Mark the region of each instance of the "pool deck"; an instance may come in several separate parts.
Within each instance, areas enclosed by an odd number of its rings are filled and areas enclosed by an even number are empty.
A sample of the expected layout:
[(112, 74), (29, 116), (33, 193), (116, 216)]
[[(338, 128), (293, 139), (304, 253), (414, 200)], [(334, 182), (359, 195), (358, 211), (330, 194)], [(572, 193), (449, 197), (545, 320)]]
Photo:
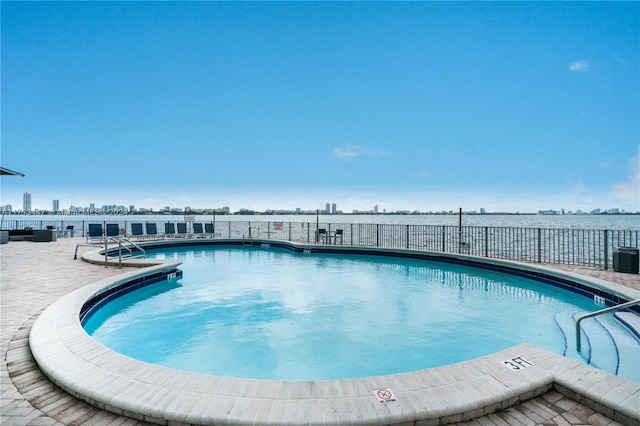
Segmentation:
[[(377, 424), (385, 424), (386, 413), (396, 414), (395, 419), (405, 419), (405, 424), (412, 424), (412, 413), (403, 403), (409, 400), (433, 410), (437, 406), (444, 410), (439, 422), (447, 418), (446, 408), (450, 397), (463, 406), (470, 388), (459, 388), (456, 381), (471, 383), (476, 395), (490, 391), (485, 384), (499, 382), (498, 392), (504, 392), (505, 384), (513, 394), (510, 399), (528, 400), (487, 415), (463, 422), (461, 417), (450, 416), (449, 424), (482, 425), (604, 425), (640, 422), (640, 384), (624, 380), (527, 345), (522, 345), (503, 353), (482, 358), (479, 365), (471, 368), (465, 363), (425, 371), (429, 376), (406, 374), (404, 379), (382, 380), (374, 378), (361, 391), (351, 382), (352, 390), (360, 395), (352, 406), (347, 399), (326, 407), (324, 424), (356, 423), (362, 412), (380, 407), (373, 390), (385, 388), (391, 389), (397, 398), (381, 408)], [(0, 368), (0, 425), (143, 425), (148, 423), (98, 409), (59, 389), (43, 375), (34, 360), (29, 347), (29, 333), (34, 322), (47, 307), (66, 294), (103, 279), (130, 272), (129, 268), (104, 267), (72, 259), (76, 244), (84, 244), (84, 238), (65, 238), (51, 243), (16, 242), (0, 245), (0, 324), (3, 359)], [(299, 404), (287, 406), (287, 401), (295, 400), (296, 387), (280, 384), (278, 391), (282, 406), (272, 402), (266, 405), (228, 406), (229, 413), (240, 408), (252, 417), (236, 417), (236, 421), (248, 424), (265, 422), (269, 419), (274, 423), (305, 424), (313, 420), (318, 424), (316, 413), (303, 413)], [(588, 268), (554, 264), (550, 267), (572, 274), (576, 273), (640, 291), (640, 276)], [(500, 361), (523, 355), (536, 366), (517, 372), (509, 371)], [(416, 380), (423, 382), (427, 376), (430, 383), (440, 383), (426, 391), (411, 383)], [(223, 419), (229, 414), (211, 404), (213, 411), (207, 414), (212, 418)], [(328, 385), (322, 393), (343, 392)], [(273, 420), (274, 411), (283, 408), (279, 421)], [(256, 387), (247, 386), (245, 393), (260, 393)], [(158, 401), (157, 406), (175, 405), (174, 401)], [(285, 412), (290, 407), (297, 408), (298, 412), (290, 416)], [(322, 406), (333, 399), (327, 398), (317, 403)], [(424, 402), (424, 392), (429, 393), (429, 403)], [(191, 402), (184, 400), (179, 403), (188, 406)], [(107, 380), (103, 385), (108, 388), (111, 382)], [(309, 390), (297, 388), (302, 394)], [(259, 401), (265, 401), (264, 395), (260, 395)], [(438, 424), (426, 421), (419, 424)], [(330, 411), (335, 417), (327, 416)]]

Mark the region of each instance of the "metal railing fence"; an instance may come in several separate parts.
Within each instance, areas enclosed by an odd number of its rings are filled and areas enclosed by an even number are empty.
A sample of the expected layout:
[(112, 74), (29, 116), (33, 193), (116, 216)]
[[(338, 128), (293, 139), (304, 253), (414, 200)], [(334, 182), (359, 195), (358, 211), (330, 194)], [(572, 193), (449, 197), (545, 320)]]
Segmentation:
[[(356, 246), (419, 250), (448, 253), (459, 253), (483, 257), (543, 263), (567, 264), (608, 269), (613, 265), (614, 250), (618, 247), (640, 248), (640, 230), (619, 230), (466, 226), (377, 224), (361, 223), (299, 222), (245, 221), (203, 221), (195, 222), (212, 224), (216, 237), (234, 239), (267, 239), (316, 243), (318, 229), (325, 229), (330, 237), (337, 230), (342, 230), (342, 239), (330, 239), (323, 242)], [(131, 223), (155, 223), (161, 237), (165, 221), (116, 220), (4, 220), (2, 229), (55, 229), (60, 237), (86, 236), (89, 224), (100, 223), (105, 230), (107, 224), (117, 224), (122, 235), (131, 235)], [(187, 222), (189, 233), (192, 233), (192, 222)]]

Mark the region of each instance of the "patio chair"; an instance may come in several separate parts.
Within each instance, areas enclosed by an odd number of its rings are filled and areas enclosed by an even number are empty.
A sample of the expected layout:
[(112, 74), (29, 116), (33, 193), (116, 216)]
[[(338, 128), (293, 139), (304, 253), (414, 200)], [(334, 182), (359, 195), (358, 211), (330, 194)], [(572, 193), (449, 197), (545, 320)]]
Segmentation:
[(156, 223), (145, 223), (146, 235), (147, 237), (151, 239), (151, 238), (155, 239), (159, 238), (158, 232), (157, 231), (157, 227)]
[(327, 240), (327, 230), (324, 228), (319, 228), (316, 232), (316, 243), (325, 242), (326, 244)]
[(343, 235), (344, 231), (341, 229), (337, 229), (332, 237), (334, 245), (335, 244), (337, 244), (339, 238), (341, 246), (343, 243)]
[(206, 235), (204, 235), (203, 227), (202, 223), (193, 223), (193, 233), (194, 237), (198, 238), (202, 238)]
[(164, 234), (166, 238), (175, 238), (175, 233), (176, 233), (175, 229), (175, 225), (176, 224), (167, 222), (167, 223), (164, 224)]
[(139, 241), (144, 238), (143, 228), (142, 223), (132, 223), (131, 226), (131, 236), (136, 238)]
[(88, 227), (87, 238), (87, 242), (100, 242), (104, 241), (104, 238), (102, 224), (89, 224)]
[(179, 222), (178, 224), (177, 222), (177, 235), (178, 237), (187, 238), (189, 237), (189, 235), (187, 231), (187, 223), (183, 222)]
[(222, 234), (218, 233), (215, 233), (214, 224), (212, 223), (205, 223), (205, 235), (212, 237), (210, 238), (215, 238), (220, 236)]

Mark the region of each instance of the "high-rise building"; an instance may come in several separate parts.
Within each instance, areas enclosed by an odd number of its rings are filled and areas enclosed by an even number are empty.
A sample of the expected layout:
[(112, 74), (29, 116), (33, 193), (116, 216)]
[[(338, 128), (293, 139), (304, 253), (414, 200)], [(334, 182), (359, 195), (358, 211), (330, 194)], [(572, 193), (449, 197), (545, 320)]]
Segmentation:
[(31, 210), (31, 194), (27, 192), (26, 191), (23, 195), (23, 211), (28, 212), (32, 211)]
[(334, 214), (338, 213), (337, 212), (337, 207), (336, 203), (332, 203), (331, 209), (331, 213)]
[(373, 212), (376, 214), (378, 214), (378, 205), (374, 205)]
[(328, 213), (326, 214), (330, 213), (330, 203), (326, 203), (325, 209), (325, 213)]
[(59, 200), (55, 199), (53, 199), (53, 210), (52, 210), (54, 214), (58, 213), (59, 211)]

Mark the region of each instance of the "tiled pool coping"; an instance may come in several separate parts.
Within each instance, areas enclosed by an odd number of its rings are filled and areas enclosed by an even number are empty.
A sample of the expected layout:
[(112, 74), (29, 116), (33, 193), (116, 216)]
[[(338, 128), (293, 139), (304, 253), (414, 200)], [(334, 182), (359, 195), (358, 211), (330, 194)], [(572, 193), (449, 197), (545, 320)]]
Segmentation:
[[(34, 356), (44, 373), (55, 383), (70, 393), (102, 409), (159, 424), (185, 423), (191, 424), (444, 424), (479, 417), (541, 394), (553, 388), (621, 423), (634, 424), (640, 420), (640, 384), (632, 382), (527, 344), (519, 345), (504, 351), (462, 363), (409, 373), (360, 379), (311, 382), (293, 382), (223, 378), (178, 371), (148, 364), (115, 353), (90, 338), (81, 327), (78, 314), (86, 301), (106, 287), (111, 287), (149, 275), (175, 268), (179, 262), (163, 262), (85, 286), (60, 299), (43, 312), (32, 328), (29, 342)], [(533, 271), (574, 280), (628, 298), (639, 298), (637, 290), (573, 274), (525, 265)], [(515, 371), (502, 362), (518, 357), (534, 365)], [(100, 262), (105, 260), (96, 251), (84, 256), (86, 260)], [(524, 265), (492, 260), (493, 265), (511, 267)], [(131, 263), (150, 265), (154, 262), (137, 260)], [(293, 248), (308, 248), (303, 245), (288, 243)], [(466, 256), (453, 256), (460, 261)]]

